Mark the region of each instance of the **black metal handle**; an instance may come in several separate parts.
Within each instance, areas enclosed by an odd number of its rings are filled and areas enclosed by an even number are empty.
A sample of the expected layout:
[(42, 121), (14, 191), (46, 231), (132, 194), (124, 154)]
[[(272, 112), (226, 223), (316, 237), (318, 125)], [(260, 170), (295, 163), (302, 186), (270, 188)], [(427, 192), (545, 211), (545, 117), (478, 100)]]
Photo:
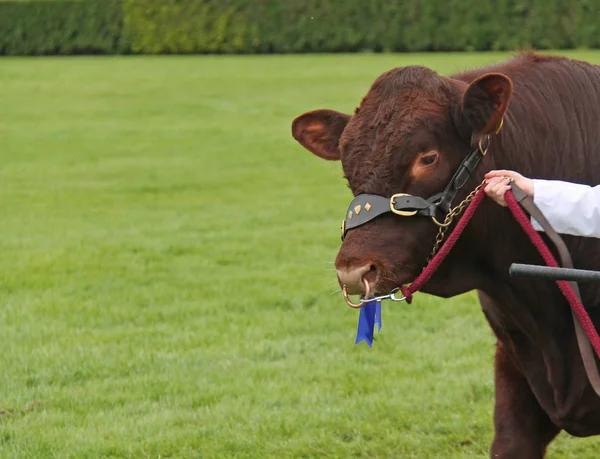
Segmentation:
[(514, 277), (527, 277), (552, 280), (560, 280), (582, 282), (600, 283), (600, 271), (596, 271), (565, 268), (556, 268), (545, 266), (513, 263), (509, 270), (509, 274)]

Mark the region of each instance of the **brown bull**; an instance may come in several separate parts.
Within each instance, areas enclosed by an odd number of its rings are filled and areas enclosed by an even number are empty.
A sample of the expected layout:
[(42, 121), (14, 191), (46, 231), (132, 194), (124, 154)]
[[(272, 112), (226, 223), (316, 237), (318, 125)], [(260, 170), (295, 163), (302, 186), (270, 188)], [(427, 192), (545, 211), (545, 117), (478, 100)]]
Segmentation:
[[(518, 56), (502, 64), (445, 77), (425, 67), (413, 66), (390, 70), (377, 79), (352, 116), (327, 109), (308, 112), (293, 120), (293, 137), (313, 154), (328, 160), (341, 160), (344, 174), (354, 195), (368, 193), (388, 197), (399, 192), (426, 198), (442, 191), (467, 152), (484, 136), (491, 135), (489, 151), (453, 204), (458, 203), (483, 180), (484, 173), (493, 169), (512, 169), (534, 178), (558, 179), (594, 185), (600, 183), (600, 68), (584, 62), (529, 53)], [(494, 438), (490, 455), (495, 458), (542, 458), (550, 441), (562, 430), (578, 437), (600, 434), (600, 400), (589, 384), (577, 345), (570, 308), (553, 282), (509, 278), (509, 266), (513, 262), (543, 264), (541, 259), (507, 209), (486, 200), (468, 226), (454, 249), (422, 291), (445, 298), (477, 289), (483, 312), (496, 336)], [(375, 294), (384, 294), (415, 279), (428, 260), (438, 229), (430, 218), (402, 217), (387, 213), (348, 231), (335, 262), (340, 283), (355, 293), (363, 292), (365, 278)], [(576, 268), (600, 269), (600, 239), (565, 237)], [(600, 287), (588, 284), (581, 286), (582, 299), (596, 325), (600, 322)]]

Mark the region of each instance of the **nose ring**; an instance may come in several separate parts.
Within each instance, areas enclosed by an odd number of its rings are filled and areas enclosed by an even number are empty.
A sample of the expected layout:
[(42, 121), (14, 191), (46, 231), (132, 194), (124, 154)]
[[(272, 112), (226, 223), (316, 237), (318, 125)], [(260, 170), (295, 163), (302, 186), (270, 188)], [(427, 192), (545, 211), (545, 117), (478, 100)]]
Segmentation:
[(362, 282), (365, 284), (366, 290), (365, 294), (362, 297), (358, 303), (354, 303), (349, 299), (349, 295), (345, 284), (342, 289), (344, 298), (347, 304), (351, 307), (356, 309), (362, 307), (366, 303), (365, 299), (368, 299), (370, 295), (370, 286), (368, 282), (365, 278), (362, 278)]

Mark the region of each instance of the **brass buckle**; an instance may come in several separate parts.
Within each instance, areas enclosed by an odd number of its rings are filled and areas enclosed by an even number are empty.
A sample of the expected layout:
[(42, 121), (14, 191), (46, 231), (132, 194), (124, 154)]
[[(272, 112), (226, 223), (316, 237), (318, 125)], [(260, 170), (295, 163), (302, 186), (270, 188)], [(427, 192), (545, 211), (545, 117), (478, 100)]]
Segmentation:
[(413, 211), (404, 211), (396, 210), (394, 207), (395, 202), (395, 198), (403, 196), (412, 196), (412, 195), (404, 193), (397, 193), (399, 194), (394, 194), (390, 199), (390, 210), (395, 214), (402, 216), (407, 216), (407, 217), (416, 215), (418, 211), (417, 210)]

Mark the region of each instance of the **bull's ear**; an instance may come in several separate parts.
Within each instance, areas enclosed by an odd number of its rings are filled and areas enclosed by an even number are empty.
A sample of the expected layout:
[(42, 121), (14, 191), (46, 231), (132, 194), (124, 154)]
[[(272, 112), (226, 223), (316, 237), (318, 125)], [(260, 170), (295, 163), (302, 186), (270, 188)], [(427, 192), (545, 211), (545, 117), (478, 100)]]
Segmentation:
[(500, 73), (488, 73), (478, 78), (471, 83), (464, 94), (462, 104), (463, 114), (471, 128), (474, 136), (479, 136), (483, 134), (490, 134), (495, 132), (499, 129), (504, 115), (509, 105), (512, 94), (512, 82), (508, 76)]
[(340, 160), (339, 140), (351, 116), (331, 110), (327, 110), (323, 109), (309, 112), (299, 116), (292, 122), (292, 136), (302, 145), (317, 156), (327, 160)]

